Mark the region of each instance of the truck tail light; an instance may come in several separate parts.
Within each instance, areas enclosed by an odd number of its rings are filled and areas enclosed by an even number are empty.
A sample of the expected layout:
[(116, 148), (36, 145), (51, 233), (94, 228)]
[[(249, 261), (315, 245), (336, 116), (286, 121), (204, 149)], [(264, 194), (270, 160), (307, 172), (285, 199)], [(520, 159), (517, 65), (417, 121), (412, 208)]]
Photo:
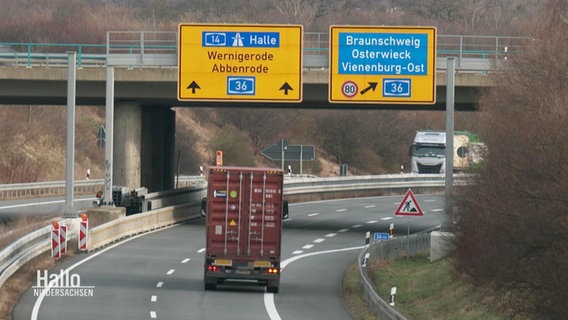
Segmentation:
[(271, 267), (267, 269), (266, 268), (266, 272), (270, 274), (278, 274), (279, 272), (278, 268), (274, 267)]
[(209, 265), (208, 267), (207, 265), (207, 271), (212, 272), (217, 272), (222, 270), (218, 267), (213, 265)]

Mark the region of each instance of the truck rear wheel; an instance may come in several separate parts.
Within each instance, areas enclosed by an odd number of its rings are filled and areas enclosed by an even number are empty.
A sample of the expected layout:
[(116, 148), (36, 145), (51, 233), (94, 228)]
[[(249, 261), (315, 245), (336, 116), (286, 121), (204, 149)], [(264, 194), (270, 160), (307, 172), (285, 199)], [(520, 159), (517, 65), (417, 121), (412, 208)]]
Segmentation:
[(267, 292), (270, 293), (278, 293), (279, 291), (279, 285), (280, 281), (278, 280), (270, 280), (272, 281), (268, 281), (266, 286), (267, 288)]
[(206, 291), (209, 290), (215, 290), (216, 288), (216, 283), (214, 282), (209, 282), (206, 280), (204, 280), (204, 288)]

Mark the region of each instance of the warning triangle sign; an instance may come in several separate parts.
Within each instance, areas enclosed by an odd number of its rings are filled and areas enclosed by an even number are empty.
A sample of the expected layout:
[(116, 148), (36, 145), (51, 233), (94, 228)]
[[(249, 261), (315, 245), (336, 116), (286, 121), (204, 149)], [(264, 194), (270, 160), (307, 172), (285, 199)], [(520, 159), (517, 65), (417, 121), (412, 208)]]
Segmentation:
[(395, 213), (396, 216), (423, 216), (423, 212), (420, 207), (415, 197), (410, 188), (409, 188), (404, 197), (402, 201), (398, 207)]

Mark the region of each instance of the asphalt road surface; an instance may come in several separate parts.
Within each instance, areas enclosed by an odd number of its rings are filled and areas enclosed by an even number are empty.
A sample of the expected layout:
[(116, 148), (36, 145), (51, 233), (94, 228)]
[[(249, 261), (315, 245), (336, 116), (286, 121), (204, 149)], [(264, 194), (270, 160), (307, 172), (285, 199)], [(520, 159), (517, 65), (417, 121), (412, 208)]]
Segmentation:
[[(395, 217), (394, 214), (403, 197), (379, 197), (290, 204), (290, 219), (284, 222), (282, 274), (279, 294), (267, 293), (263, 287), (247, 283), (219, 285), (215, 291), (205, 291), (203, 287), (203, 269), (205, 236), (203, 219), (133, 237), (98, 251), (69, 258), (53, 270), (39, 270), (40, 280), (60, 274), (83, 290), (75, 292), (84, 296), (55, 296), (72, 294), (68, 292), (52, 290), (53, 296), (41, 296), (33, 287), (24, 294), (14, 310), (14, 319), (228, 319), (322, 319), (333, 320), (351, 319), (341, 297), (341, 280), (346, 268), (355, 262), (364, 245), (366, 232), (389, 232), (390, 223), (394, 223), (395, 235), (433, 230), (440, 227), (444, 205), (442, 195), (416, 195), (417, 200), (424, 213), (423, 217)], [(33, 286), (44, 286), (36, 281)]]

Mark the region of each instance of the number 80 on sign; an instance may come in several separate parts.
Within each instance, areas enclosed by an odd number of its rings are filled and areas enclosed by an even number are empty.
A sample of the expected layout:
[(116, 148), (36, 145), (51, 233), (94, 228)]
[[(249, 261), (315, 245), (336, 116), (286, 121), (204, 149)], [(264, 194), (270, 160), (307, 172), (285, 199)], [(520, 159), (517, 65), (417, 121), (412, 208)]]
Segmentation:
[(342, 94), (346, 97), (351, 98), (355, 96), (358, 92), (358, 88), (357, 84), (353, 81), (347, 81), (343, 83), (341, 88)]

